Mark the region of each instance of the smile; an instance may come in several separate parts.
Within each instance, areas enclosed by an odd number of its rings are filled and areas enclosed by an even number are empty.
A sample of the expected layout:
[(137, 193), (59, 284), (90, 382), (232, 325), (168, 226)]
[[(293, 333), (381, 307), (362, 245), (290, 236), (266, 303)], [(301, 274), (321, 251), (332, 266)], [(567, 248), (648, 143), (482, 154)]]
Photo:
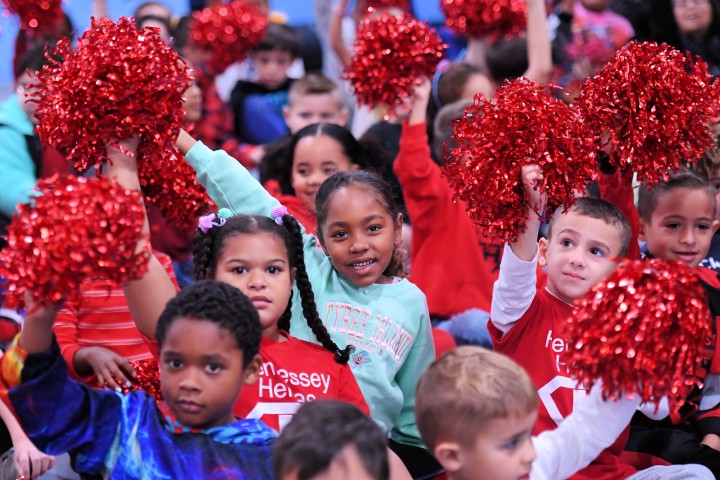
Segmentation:
[(351, 267), (356, 270), (361, 270), (369, 267), (375, 263), (376, 263), (376, 261), (371, 259), (372, 260), (367, 260), (359, 262), (351, 263)]

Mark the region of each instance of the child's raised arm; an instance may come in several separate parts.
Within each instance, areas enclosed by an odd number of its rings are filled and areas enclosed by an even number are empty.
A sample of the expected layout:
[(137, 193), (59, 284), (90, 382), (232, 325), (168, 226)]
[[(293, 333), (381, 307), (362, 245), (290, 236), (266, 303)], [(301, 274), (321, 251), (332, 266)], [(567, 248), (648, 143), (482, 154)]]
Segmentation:
[(531, 81), (544, 84), (548, 82), (552, 74), (553, 65), (552, 58), (552, 47), (547, 26), (547, 15), (546, 11), (545, 0), (527, 0), (528, 13), (527, 22), (527, 43), (528, 69), (524, 72), (523, 76)]
[[(149, 339), (154, 339), (157, 322), (168, 300), (174, 298), (176, 294), (176, 288), (162, 265), (155, 256), (151, 254), (147, 272), (141, 279), (124, 284), (123, 288), (128, 306), (139, 331)], [(107, 146), (108, 158), (108, 177), (115, 180), (128, 190), (140, 190), (140, 184), (137, 172), (137, 163), (135, 157), (138, 144), (138, 138), (132, 138), (118, 142), (121, 148)], [(150, 250), (150, 231), (147, 216), (144, 217), (143, 236), (137, 246), (138, 251)]]
[(522, 168), (521, 178), (528, 201), (526, 229), (515, 241), (506, 246), (500, 265), (500, 271), (498, 279), (494, 286), (491, 309), (491, 321), (494, 327), (504, 334), (508, 333), (531, 305), (536, 293), (536, 273), (538, 249), (537, 239), (541, 222), (538, 212), (543, 212), (545, 207), (544, 193), (540, 191), (539, 187), (543, 179), (542, 170), (536, 165), (528, 165)]

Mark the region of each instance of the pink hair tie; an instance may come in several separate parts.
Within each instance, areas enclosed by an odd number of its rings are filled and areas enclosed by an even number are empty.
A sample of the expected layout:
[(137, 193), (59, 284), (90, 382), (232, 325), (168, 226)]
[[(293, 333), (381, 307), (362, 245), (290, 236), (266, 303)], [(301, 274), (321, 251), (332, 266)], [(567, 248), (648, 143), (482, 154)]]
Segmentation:
[(275, 221), (278, 225), (283, 225), (283, 219), (282, 221), (283, 216), (288, 214), (288, 211), (286, 207), (282, 205), (279, 206), (272, 209), (271, 214)]
[[(226, 222), (226, 218), (218, 217), (215, 213), (211, 213), (204, 216), (199, 217), (198, 228), (204, 233), (206, 233), (215, 226), (219, 227), (223, 226)], [(217, 222), (213, 221), (217, 218), (220, 220)]]

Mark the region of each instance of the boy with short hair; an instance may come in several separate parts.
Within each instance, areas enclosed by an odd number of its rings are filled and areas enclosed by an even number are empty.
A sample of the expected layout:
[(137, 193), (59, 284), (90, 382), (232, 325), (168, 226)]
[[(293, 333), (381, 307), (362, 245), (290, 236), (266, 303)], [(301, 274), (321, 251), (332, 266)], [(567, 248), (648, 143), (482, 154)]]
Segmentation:
[(29, 437), (44, 451), (51, 453), (72, 452), (75, 459), (74, 470), (84, 475), (129, 479), (162, 478), (204, 478), (271, 479), (271, 445), (276, 437), (275, 432), (258, 420), (235, 420), (231, 409), (243, 387), (257, 380), (261, 362), (258, 353), (262, 332), (257, 312), (250, 300), (237, 289), (222, 282), (202, 281), (188, 287), (167, 303), (158, 321), (156, 337), (160, 351), (160, 384), (164, 401), (159, 403), (141, 390), (123, 395), (109, 390), (97, 391), (70, 379), (51, 329), (58, 306), (36, 305), (26, 296), (28, 311), (22, 331), (0, 363), (0, 376), (9, 389), (5, 393)]
[[(517, 364), (503, 355), (473, 346), (463, 346), (448, 352), (430, 366), (418, 383), (415, 408), (418, 427), (424, 442), (447, 471), (449, 480), (483, 480), (564, 479), (590, 462), (602, 449), (611, 444), (624, 428), (641, 401), (637, 398), (624, 398), (613, 401), (602, 401), (601, 385), (596, 385), (588, 396), (579, 401), (576, 409), (557, 429), (532, 437), (531, 433), (537, 417), (538, 401), (536, 389), (526, 372)], [(643, 472), (643, 478), (666, 478), (654, 475), (668, 469), (683, 474), (674, 478), (712, 478), (707, 470), (699, 466), (655, 467)]]
[(364, 414), (356, 406), (344, 402), (325, 400), (318, 400), (305, 404), (297, 411), (292, 420), (283, 430), (274, 447), (273, 465), (276, 480), (299, 480), (321, 478), (364, 480), (388, 480), (390, 474), (385, 433), (372, 419)]
[(288, 71), (293, 62), (300, 54), (300, 43), (296, 31), (288, 26), (275, 23), (270, 23), (263, 39), (251, 52), (250, 59), (256, 74), (255, 81), (238, 80), (231, 94), (230, 102), (235, 118), (235, 133), (242, 141), (252, 144), (264, 144), (280, 139), (287, 133), (282, 111), (288, 100), (288, 91), (294, 80), (288, 77)]
[[(715, 271), (699, 266), (709, 251), (713, 237), (720, 223), (716, 218), (717, 208), (716, 190), (709, 180), (694, 172), (687, 170), (681, 170), (670, 174), (667, 181), (662, 181), (648, 189), (646, 185), (640, 186), (637, 212), (639, 216), (639, 238), (647, 243), (647, 256), (682, 262), (695, 270), (705, 291), (711, 313), (714, 318), (712, 335), (707, 340), (703, 363), (693, 373), (703, 380), (703, 388), (695, 387), (679, 410), (660, 420), (651, 419), (638, 412), (633, 419), (627, 449), (653, 454), (671, 463), (697, 463), (707, 466), (716, 476), (720, 475), (720, 382), (720, 359), (718, 355), (717, 332), (720, 319), (720, 279)], [(623, 203), (625, 208), (632, 208), (632, 200)]]
[[(568, 366), (561, 361), (560, 353), (567, 349), (563, 330), (566, 320), (572, 313), (574, 300), (583, 296), (590, 288), (613, 272), (619, 260), (626, 254), (631, 237), (630, 226), (621, 211), (604, 200), (582, 197), (565, 213), (560, 209), (555, 213), (546, 239), (537, 240), (541, 221), (537, 213), (545, 210), (542, 192), (538, 188), (543, 179), (542, 171), (536, 164), (523, 167), (521, 176), (528, 202), (526, 229), (513, 243), (505, 246), (498, 279), (494, 286), (489, 327), (494, 349), (510, 357), (526, 369), (537, 386), (540, 400), (539, 415), (535, 433), (556, 428), (573, 411), (585, 392), (570, 375)], [(604, 452), (577, 478), (625, 478), (635, 473), (635, 468), (620, 462), (619, 457), (626, 439), (623, 435), (612, 449)], [(536, 269), (538, 263), (547, 268), (547, 288), (536, 288)]]
[(332, 123), (342, 126), (346, 126), (349, 116), (349, 111), (343, 100), (343, 94), (339, 86), (323, 75), (311, 73), (295, 81), (289, 90), (288, 103), (283, 109), (283, 116), (290, 133), (293, 134), (308, 125), (318, 123)]

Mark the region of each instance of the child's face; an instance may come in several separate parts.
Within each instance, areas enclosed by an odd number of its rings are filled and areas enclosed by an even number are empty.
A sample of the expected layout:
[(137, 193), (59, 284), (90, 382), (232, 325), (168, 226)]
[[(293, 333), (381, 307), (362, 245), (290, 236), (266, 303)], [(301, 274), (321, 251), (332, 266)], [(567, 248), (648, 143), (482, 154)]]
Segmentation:
[[(348, 445), (339, 452), (331, 461), (326, 470), (311, 477), (311, 480), (372, 480), (376, 479), (367, 470), (356, 448), (352, 445)], [(299, 468), (282, 473), (281, 480), (300, 480)]]
[(256, 382), (260, 363), (259, 356), (247, 365), (243, 365), (243, 354), (231, 332), (208, 321), (200, 321), (190, 318), (179, 318), (172, 323), (168, 329), (160, 352), (162, 392), (165, 400), (180, 422), (188, 426), (205, 429), (233, 422), (232, 408), (243, 386)]
[(225, 239), (222, 252), (218, 260), (214, 279), (227, 283), (241, 290), (253, 303), (259, 315), (264, 336), (273, 337), (277, 336), (277, 322), (285, 311), (289, 302), (294, 279), (294, 271), (290, 268), (287, 250), (282, 239), (270, 233), (258, 233), (256, 234), (244, 234), (231, 237)]
[(256, 82), (269, 88), (276, 88), (286, 81), (287, 77), (287, 72), (294, 59), (288, 51), (272, 50), (270, 51), (259, 51), (254, 53), (252, 57), (252, 64), (257, 73)]
[(537, 411), (528, 414), (500, 419), (492, 420), (477, 437), (475, 445), (470, 448), (460, 447), (458, 457), (460, 461), (456, 468), (447, 469), (452, 480), (527, 480), (536, 454), (531, 439), (531, 433), (537, 418)]
[(337, 97), (329, 93), (323, 94), (310, 94), (299, 96), (288, 106), (283, 111), (284, 118), (289, 129), (292, 134), (311, 124), (322, 123), (330, 123), (345, 126), (348, 119), (348, 110), (338, 101)]
[(652, 214), (649, 223), (640, 218), (640, 239), (646, 241), (649, 253), (658, 258), (683, 262), (692, 268), (697, 267), (707, 254), (713, 235), (717, 229), (718, 225), (713, 207), (713, 200), (706, 190), (700, 189), (677, 188), (658, 197), (656, 207)]
[(552, 227), (551, 238), (540, 240), (540, 265), (547, 266), (548, 280), (548, 290), (563, 301), (570, 303), (584, 295), (589, 289), (612, 273), (616, 267), (622, 244), (620, 228), (606, 223), (602, 220), (579, 214), (571, 210), (557, 218)]
[(338, 189), (332, 193), (328, 201), (327, 217), (323, 225), (318, 226), (321, 232), (321, 244), (324, 251), (328, 254), (333, 265), (340, 275), (358, 287), (366, 287), (374, 283), (390, 283), (391, 279), (382, 275), (392, 260), (394, 249), (401, 245), (402, 215), (394, 219), (377, 198), (377, 194), (367, 187), (352, 185)]
[(324, 135), (317, 135), (303, 138), (296, 144), (291, 174), (291, 183), (296, 195), (303, 203), (307, 210), (312, 212), (316, 211), (315, 199), (317, 191), (322, 183), (334, 173), (358, 168), (344, 152), (341, 145), (334, 138)]
[(183, 108), (185, 112), (185, 120), (189, 122), (198, 122), (202, 117), (202, 94), (193, 74), (191, 74), (192, 76), (191, 82), (183, 94)]
[(30, 97), (35, 91), (38, 81), (36, 76), (26, 72), (17, 78), (16, 83), (16, 90), (21, 107), (33, 124), (37, 124), (37, 120), (35, 116), (35, 112), (37, 108), (37, 103), (31, 100)]
[(707, 31), (712, 23), (713, 14), (712, 7), (710, 0), (673, 0), (673, 13), (680, 32), (686, 35), (704, 35)]

